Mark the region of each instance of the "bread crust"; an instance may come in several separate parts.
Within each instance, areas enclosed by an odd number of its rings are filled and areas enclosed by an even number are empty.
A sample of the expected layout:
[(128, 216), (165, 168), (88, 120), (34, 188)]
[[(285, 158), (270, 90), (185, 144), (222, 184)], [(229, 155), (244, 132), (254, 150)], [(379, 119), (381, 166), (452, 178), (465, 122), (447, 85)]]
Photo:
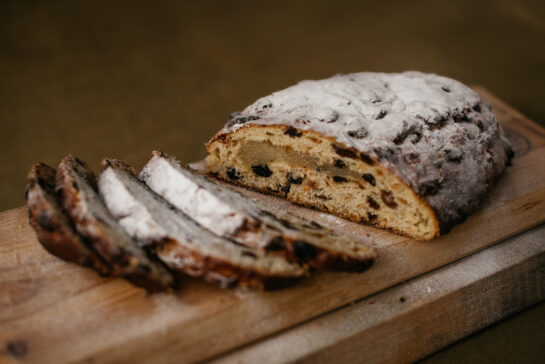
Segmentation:
[[(302, 280), (305, 275), (272, 275), (256, 270), (249, 270), (232, 263), (226, 260), (221, 260), (216, 257), (212, 257), (200, 254), (194, 250), (186, 249), (175, 240), (169, 239), (159, 244), (157, 250), (157, 254), (168, 266), (192, 277), (200, 278), (209, 283), (216, 284), (223, 288), (231, 289), (236, 287), (266, 290), (275, 290), (291, 286)], [(188, 262), (192, 264), (187, 264), (177, 265), (179, 261)]]
[(163, 291), (176, 286), (176, 280), (162, 264), (154, 260), (130, 238), (107, 211), (96, 191), (96, 177), (90, 168), (83, 162), (70, 155), (63, 159), (58, 169), (56, 179), (58, 188), (61, 192), (64, 207), (73, 220), (78, 232), (87, 239), (95, 250), (112, 268), (112, 275), (125, 278), (133, 283), (150, 291)]
[(36, 163), (29, 172), (27, 190), (26, 189), (29, 222), (35, 231), (42, 246), (50, 253), (64, 260), (94, 269), (102, 276), (108, 276), (111, 270), (109, 266), (94, 252), (77, 232), (68, 216), (62, 209), (59, 196), (55, 191), (55, 170), (43, 163)]

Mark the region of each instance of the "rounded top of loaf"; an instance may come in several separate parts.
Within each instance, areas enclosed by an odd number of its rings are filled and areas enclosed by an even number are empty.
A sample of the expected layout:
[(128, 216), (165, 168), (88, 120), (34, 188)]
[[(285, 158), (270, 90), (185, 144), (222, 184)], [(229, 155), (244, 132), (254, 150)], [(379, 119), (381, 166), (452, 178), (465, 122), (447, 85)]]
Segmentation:
[(442, 233), (465, 218), (476, 206), (488, 188), (501, 173), (509, 162), (512, 151), (490, 106), (476, 92), (459, 82), (449, 78), (432, 74), (411, 71), (402, 73), (367, 73), (340, 74), (324, 80), (307, 80), (259, 99), (239, 113), (233, 113), (221, 133), (228, 133), (248, 125), (287, 125), (298, 129), (318, 132), (372, 158), (388, 168), (399, 177), (434, 208), (441, 226)]

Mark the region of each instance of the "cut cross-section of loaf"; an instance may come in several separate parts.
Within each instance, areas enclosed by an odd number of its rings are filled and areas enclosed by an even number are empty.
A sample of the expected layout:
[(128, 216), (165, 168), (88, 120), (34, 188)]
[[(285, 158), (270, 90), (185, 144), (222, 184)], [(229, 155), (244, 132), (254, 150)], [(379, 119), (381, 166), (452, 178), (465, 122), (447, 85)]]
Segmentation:
[(283, 254), (291, 261), (308, 264), (316, 268), (327, 268), (348, 271), (362, 271), (371, 264), (376, 255), (372, 249), (360, 243), (338, 236), (314, 222), (310, 222), (270, 207), (264, 208), (233, 190), (218, 184), (181, 166), (178, 161), (161, 152), (154, 151), (150, 160), (139, 174), (139, 178), (143, 181), (154, 191), (176, 207), (194, 219), (197, 223), (218, 235), (233, 239), (243, 245)]
[(109, 212), (99, 196), (96, 187), (96, 177), (90, 168), (83, 162), (72, 156), (68, 156), (62, 160), (58, 169), (56, 178), (57, 182), (57, 188), (61, 190), (63, 206), (72, 218), (78, 232), (91, 244), (93, 248), (111, 267), (113, 275), (124, 277), (136, 285), (141, 286), (151, 291), (158, 291), (167, 289), (175, 285), (175, 280), (168, 270), (159, 262), (148, 256), (145, 250), (141, 247), (130, 237)]
[(400, 74), (362, 73), (342, 75), (319, 81), (305, 81), (260, 99), (239, 113), (234, 113), (225, 126), (207, 144), (207, 171), (226, 181), (285, 197), (291, 201), (333, 213), (339, 216), (385, 228), (419, 239), (428, 240), (445, 233), (475, 210), (489, 188), (498, 179), (513, 155), (509, 143), (503, 136), (503, 132), (489, 105), (476, 93), (459, 82), (440, 76), (415, 72), (408, 72)]
[(30, 224), (36, 232), (38, 239), (43, 247), (52, 254), (64, 260), (95, 269), (101, 275), (108, 275), (110, 268), (87, 244), (84, 240), (75, 230), (72, 222), (62, 207), (59, 194), (55, 190), (55, 180), (56, 170), (43, 163), (37, 163), (31, 169), (28, 175), (28, 183), (26, 191), (29, 219)]
[(298, 265), (288, 262), (283, 258), (260, 250), (243, 247), (235, 242), (213, 234), (200, 226), (194, 221), (151, 190), (135, 177), (133, 170), (121, 161), (105, 159), (102, 164), (102, 171), (99, 177), (99, 190), (106, 204), (112, 213), (131, 236), (147, 244), (156, 244), (156, 255), (171, 268), (195, 277), (201, 277), (207, 281), (217, 283), (224, 287), (244, 286), (256, 288), (274, 289), (293, 283), (306, 274), (306, 270)]

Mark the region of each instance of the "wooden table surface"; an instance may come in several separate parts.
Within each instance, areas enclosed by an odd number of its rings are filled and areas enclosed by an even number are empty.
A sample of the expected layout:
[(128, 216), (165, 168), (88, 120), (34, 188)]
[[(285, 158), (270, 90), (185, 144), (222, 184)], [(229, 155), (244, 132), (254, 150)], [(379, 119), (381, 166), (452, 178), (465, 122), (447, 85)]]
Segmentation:
[[(188, 4), (179, 2), (112, 2), (0, 1), (0, 149), (0, 211), (22, 205), (26, 172), (35, 161), (42, 161), (54, 165), (67, 153), (74, 153), (95, 167), (104, 156), (124, 159), (139, 168), (154, 148), (162, 148), (187, 163), (204, 157), (203, 143), (222, 125), (229, 113), (242, 108), (260, 96), (305, 78), (323, 78), (339, 72), (422, 70), (450, 76), (468, 84), (480, 84), (537, 122), (545, 126), (545, 104), (542, 100), (545, 70), (545, 6), (543, 1), (497, 1), (415, 2), (297, 1), (254, 2), (247, 4), (229, 1)], [(545, 305), (541, 304), (429, 357), (428, 362), (484, 360), (506, 362), (517, 360), (532, 362), (545, 358), (544, 347)]]

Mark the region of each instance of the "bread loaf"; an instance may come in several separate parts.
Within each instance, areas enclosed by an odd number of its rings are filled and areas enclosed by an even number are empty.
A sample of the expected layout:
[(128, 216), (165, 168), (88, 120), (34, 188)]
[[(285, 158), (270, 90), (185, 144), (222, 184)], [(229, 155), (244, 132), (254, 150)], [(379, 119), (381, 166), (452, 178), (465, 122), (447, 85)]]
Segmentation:
[(397, 74), (373, 73), (359, 73), (335, 76), (324, 80), (303, 82), (260, 99), (240, 112), (232, 114), (226, 125), (208, 142), (206, 163), (208, 172), (229, 182), (285, 197), (293, 202), (327, 211), (342, 217), (388, 229), (419, 239), (428, 240), (447, 232), (476, 209), (486, 192), (494, 184), (514, 154), (490, 106), (473, 91), (459, 82), (445, 77), (417, 72), (406, 72)]

